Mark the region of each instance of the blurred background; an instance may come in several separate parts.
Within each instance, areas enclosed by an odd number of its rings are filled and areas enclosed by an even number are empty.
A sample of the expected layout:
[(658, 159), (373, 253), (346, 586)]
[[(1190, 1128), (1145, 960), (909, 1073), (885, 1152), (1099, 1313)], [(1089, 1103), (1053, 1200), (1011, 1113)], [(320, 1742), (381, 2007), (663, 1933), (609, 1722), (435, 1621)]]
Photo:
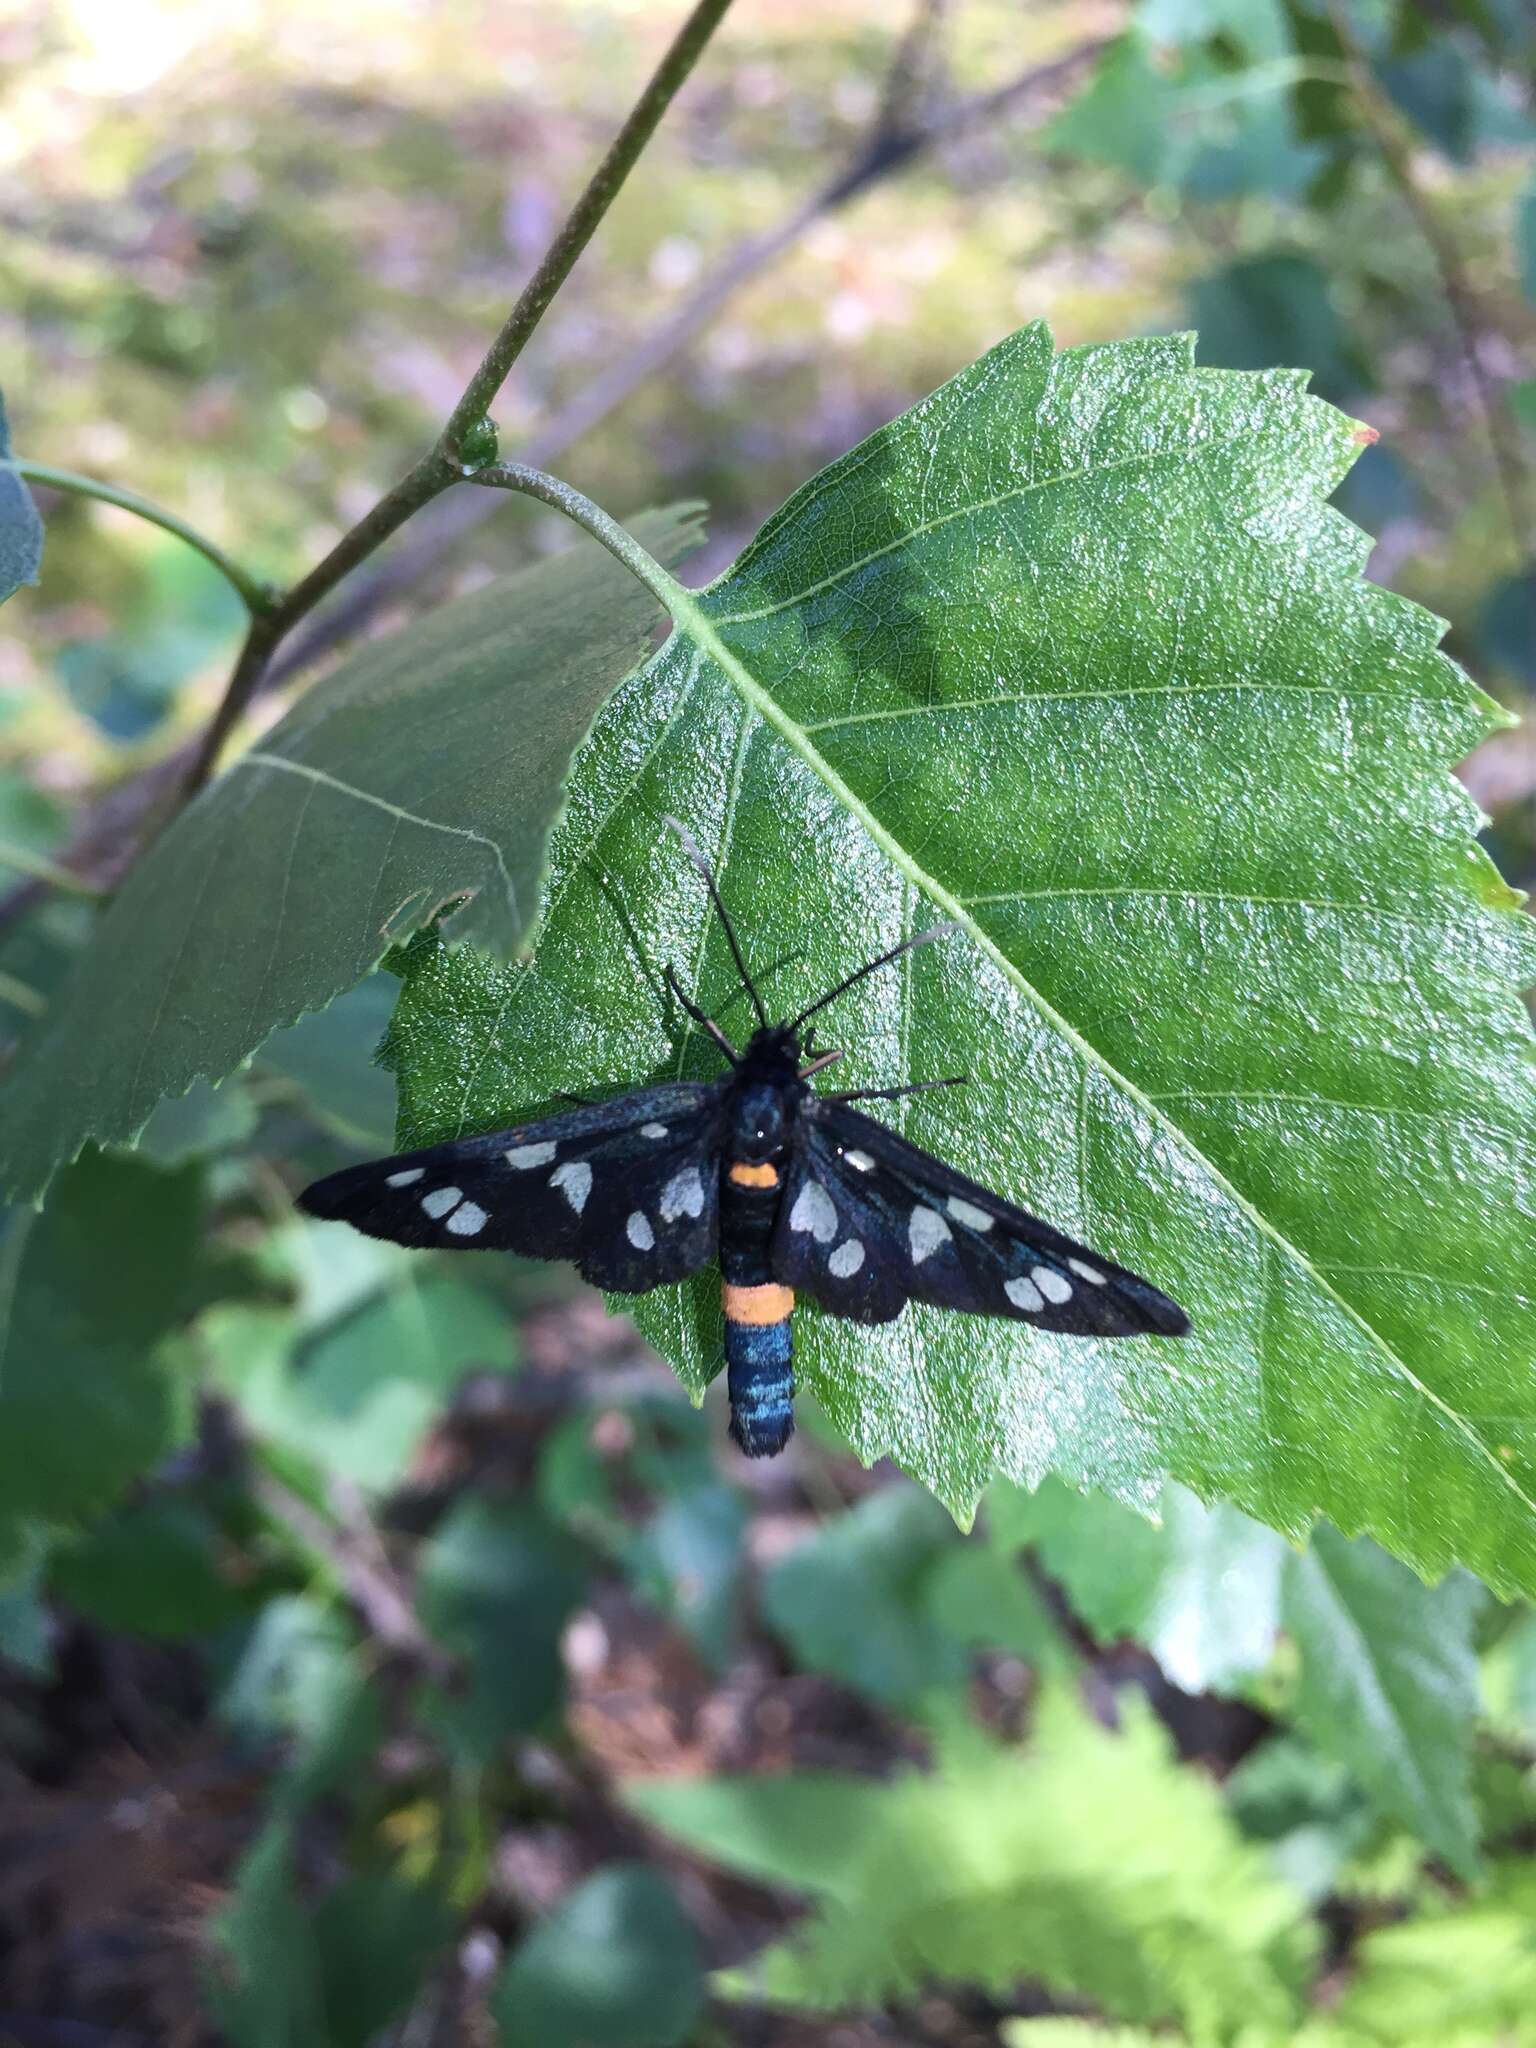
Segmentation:
[[(1308, 1707), (1306, 1621), (1291, 1611), (1280, 1648), (1242, 1523), (1172, 1498), (1164, 1533), (1062, 1495), (993, 1499), (974, 1538), (892, 1471), (864, 1472), (809, 1411), (790, 1455), (760, 1470), (726, 1453), (720, 1403), (695, 1413), (625, 1324), (559, 1272), (407, 1255), (302, 1222), (291, 1189), (392, 1139), (392, 1083), (371, 1062), (393, 986), (384, 975), (268, 1043), (246, 1075), (161, 1110), (138, 1153), (94, 1162), (83, 1212), (121, 1225), (123, 1264), (175, 1259), (190, 1292), (107, 1385), (74, 1363), (51, 1379), (54, 1427), (105, 1414), (69, 1527), (0, 1502), (0, 2042), (59, 2044), (354, 2042), (977, 2044), (1056, 2011), (1194, 2024), (1212, 1953), (1194, 1940), (1173, 1842), (1205, 1841), (1201, 1895), (1255, 1893), (1219, 1938), (1305, 2006), (1355, 1983), (1358, 2040), (1452, 2039), (1448, 1987), (1480, 1972), (1494, 2002), (1466, 2041), (1531, 2039), (1536, 1630), (1459, 1583), (1431, 1595), (1377, 1553), (1361, 1565), (1381, 1600), (1463, 1647), (1456, 1742), (1474, 1823), (1437, 1820)], [(1370, 573), (1451, 621), (1449, 647), (1514, 712), (1536, 687), (1536, 27), (1524, 0), (739, 0), (498, 404), (503, 451), (552, 467), (617, 515), (686, 496), (708, 501), (711, 538), (688, 580), (721, 568), (792, 488), (1015, 327), (1043, 316), (1064, 344), (1193, 326), (1206, 364), (1309, 366), (1319, 392), (1379, 430), (1337, 500), (1377, 541)], [(684, 11), (652, 0), (16, 0), (0, 10), (0, 375), (17, 452), (145, 493), (278, 582), (311, 565), (427, 444)], [(0, 1043), (30, 1028), (88, 929), (88, 907), (47, 880), (53, 862), (110, 885), (155, 772), (208, 718), (241, 635), (240, 605), (196, 553), (127, 514), (43, 490), (45, 571), (6, 608), (0, 644)], [(973, 1809), (996, 1811), (999, 1745), (1034, 1729), (1045, 1697), (1057, 1724), (1027, 1750), (1042, 1818), (1020, 1857), (1098, 1901), (1131, 1868), (1141, 1889), (1093, 1947), (1135, 1958), (1112, 1986), (1026, 1920), (943, 1935), (896, 1912), (934, 1856), (982, 1881)], [(462, 493), (410, 527), (291, 642), (262, 716), (355, 640), (564, 541), (558, 520), (495, 494)], [(1510, 879), (1536, 881), (1536, 747), (1528, 724), (1490, 740), (1464, 769)], [(809, 1898), (826, 1955), (788, 1965), (791, 2011), (706, 1984), (804, 1924)], [(1370, 1992), (1369, 1943), (1419, 1914), (1453, 1924), (1460, 1963), (1398, 1959), (1391, 1997)], [(892, 1830), (890, 1926), (853, 1967), (877, 1904), (834, 1856)], [(836, 1772), (802, 1808), (733, 1790), (739, 1774)], [(1117, 1727), (1113, 1813), (1057, 1812), (1050, 1785), (1097, 1782)], [(1479, 1835), (1507, 1874), (1492, 1921), (1461, 1889)], [(924, 1766), (930, 1808), (846, 1804), (861, 1788), (897, 1800)]]

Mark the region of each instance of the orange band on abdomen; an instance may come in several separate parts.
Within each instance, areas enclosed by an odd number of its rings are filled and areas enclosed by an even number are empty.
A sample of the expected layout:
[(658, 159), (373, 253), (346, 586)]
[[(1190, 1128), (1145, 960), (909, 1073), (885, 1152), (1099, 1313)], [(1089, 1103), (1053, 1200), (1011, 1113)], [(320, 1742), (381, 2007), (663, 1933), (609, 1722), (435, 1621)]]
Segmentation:
[(776, 1187), (779, 1183), (779, 1173), (773, 1165), (767, 1163), (755, 1164), (737, 1161), (728, 1167), (728, 1177), (735, 1185), (747, 1187)]
[(743, 1286), (725, 1282), (721, 1288), (725, 1318), (734, 1323), (761, 1326), (777, 1325), (788, 1319), (796, 1303), (793, 1289), (776, 1283)]

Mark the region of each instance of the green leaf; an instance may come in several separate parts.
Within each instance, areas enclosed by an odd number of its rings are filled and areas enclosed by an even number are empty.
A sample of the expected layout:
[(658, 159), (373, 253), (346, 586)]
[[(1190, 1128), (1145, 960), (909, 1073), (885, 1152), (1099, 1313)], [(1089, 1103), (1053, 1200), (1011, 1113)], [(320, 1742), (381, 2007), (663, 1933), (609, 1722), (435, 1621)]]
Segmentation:
[(462, 1757), (481, 1764), (489, 1759), (509, 1733), (537, 1728), (559, 1704), (564, 1681), (558, 1641), (586, 1581), (574, 1551), (537, 1511), (517, 1503), (498, 1503), (467, 1497), (449, 1513), (421, 1554), (417, 1603), (422, 1620), (447, 1650), (465, 1660), (464, 1684), (452, 1690), (425, 1689), (423, 1715)]
[(1307, 1551), (1287, 1564), (1282, 1620), (1302, 1655), (1295, 1718), (1320, 1749), (1343, 1760), (1379, 1810), (1406, 1826), (1465, 1878), (1477, 1865), (1477, 1818), (1471, 1790), (1471, 1750), (1479, 1704), (1478, 1676), (1472, 1636), (1481, 1590), (1462, 1576), (1427, 1590), (1411, 1573), (1368, 1542), (1351, 1544), (1330, 1528), (1318, 1527)]
[[(800, 956), (771, 983), (775, 1002), (801, 1002), (912, 930), (951, 917), (962, 931), (851, 991), (833, 1014), (850, 1087), (970, 1073), (974, 1080), (885, 1110), (912, 1138), (1155, 1280), (1191, 1310), (1192, 1338), (1096, 1344), (923, 1308), (875, 1330), (800, 1311), (798, 1372), (863, 1459), (891, 1455), (964, 1517), (991, 1476), (1061, 1475), (1147, 1507), (1169, 1476), (1299, 1537), (1321, 1513), (1434, 1575), (1460, 1559), (1501, 1590), (1536, 1587), (1536, 1202), (1531, 1195), (1532, 1035), (1514, 988), (1536, 969), (1536, 934), (1471, 838), (1474, 807), (1446, 769), (1501, 718), (1437, 649), (1438, 621), (1359, 577), (1368, 543), (1324, 503), (1359, 447), (1360, 431), (1284, 374), (1194, 370), (1187, 340), (1143, 340), (1054, 354), (1040, 326), (1016, 335), (803, 489), (708, 591), (672, 598), (679, 631), (607, 704), (574, 765), (536, 961), (521, 972), (418, 941), (389, 1042), (406, 1144), (501, 1127), (554, 1098), (721, 1070), (714, 1052), (665, 1005), (658, 972), (668, 959), (713, 1007), (735, 981), (697, 876), (657, 821), (680, 816), (712, 856), (755, 961)], [(695, 1392), (719, 1369), (717, 1279), (624, 1303)]]
[(212, 1920), (210, 1932), (222, 1953), (211, 1972), (211, 2001), (221, 2027), (235, 2048), (292, 2048), (292, 2043), (325, 2039), (319, 1965), (310, 1913), (295, 1887), (291, 1827), (285, 1817), (270, 1820), (237, 1866), (233, 1896)]
[(0, 1245), (0, 1499), (7, 1514), (66, 1520), (107, 1509), (132, 1480), (182, 1437), (189, 1422), (190, 1392), (164, 1343), (200, 1302), (201, 1181), (195, 1169), (164, 1173), (131, 1158), (89, 1153), (68, 1170), (47, 1213), (15, 1212)]
[(43, 536), (42, 524), (27, 487), (14, 468), (4, 401), (0, 396), (0, 604), (20, 586), (36, 583), (41, 560)]
[(500, 2048), (676, 2048), (688, 2039), (703, 2004), (703, 1991), (696, 1938), (665, 1881), (641, 1865), (614, 1864), (598, 1872), (568, 1896), (511, 1954), (491, 1990), (490, 2003)]
[(458, 1922), (444, 1901), (428, 1890), (381, 1871), (350, 1874), (330, 1890), (313, 1911), (312, 1924), (325, 2015), (324, 2048), (366, 2048), (382, 2028), (405, 2012), (437, 1953), (451, 1940)]
[(377, 1700), (368, 1687), (364, 1666), (353, 1632), (340, 1614), (305, 1596), (270, 1599), (262, 1608), (218, 1702), (218, 1717), (254, 1748), (262, 1749), (279, 1740), (289, 1746), (279, 1797), (289, 1810), (354, 1776), (379, 1739), (381, 1727)]
[[(656, 602), (604, 553), (585, 545), (446, 605), (396, 635), (370, 643), (317, 686), (161, 834), (104, 914), (76, 975), (10, 1075), (0, 1105), (5, 1132), (0, 1177), (14, 1196), (35, 1197), (87, 1139), (133, 1141), (160, 1100), (234, 1071), (276, 1029), (325, 1004), (366, 976), (389, 946), (458, 900), (445, 929), (513, 955), (534, 920), (550, 827), (560, 808), (571, 754), (604, 697), (641, 651)], [(649, 545), (671, 558), (697, 537), (692, 513), (655, 513), (640, 523)]]
[(169, 1167), (243, 1144), (255, 1130), (258, 1112), (248, 1090), (232, 1081), (218, 1087), (200, 1080), (184, 1095), (163, 1101), (154, 1111), (139, 1138), (136, 1149), (156, 1164)]
[(394, 1126), (395, 1094), (393, 1081), (375, 1062), (376, 1051), (385, 1033), (399, 988), (393, 976), (381, 970), (321, 1010), (310, 1012), (294, 1025), (272, 1035), (256, 1056), (262, 1070), (273, 1070), (299, 1086), (309, 1109), (323, 1124), (359, 1146), (378, 1153), (389, 1150)]
[(502, 1307), (467, 1281), (408, 1265), (387, 1287), (343, 1306), (305, 1341), (297, 1341), (287, 1318), (268, 1314), (222, 1315), (212, 1320), (208, 1334), (218, 1383), (237, 1403), (247, 1427), (261, 1438), (318, 1463), (324, 1471), (369, 1489), (382, 1489), (401, 1479), (417, 1447), (467, 1372), (476, 1369), (511, 1369), (517, 1364), (517, 1339)]
[[(1196, 49), (1173, 54), (1152, 47), (1163, 21), (1155, 17), (1144, 32), (1124, 35), (1109, 47), (1081, 94), (1050, 122), (1044, 138), (1047, 149), (1119, 171), (1139, 185), (1176, 186), (1197, 200), (1222, 200), (1253, 191), (1295, 198), (1317, 170), (1320, 152), (1297, 141), (1286, 88), (1294, 81), (1295, 67), (1283, 57), (1235, 70)], [(1240, 1), (1226, 12), (1243, 14), (1259, 41), (1268, 42), (1263, 8)], [(1170, 18), (1183, 0), (1158, 12)], [(1176, 32), (1176, 41), (1196, 39)]]
[(1295, 1983), (1309, 1946), (1297, 1898), (1269, 1875), (1263, 1853), (1240, 1842), (1211, 1783), (1174, 1762), (1168, 1739), (1142, 1701), (1127, 1696), (1121, 1733), (1107, 1734), (1064, 1692), (1046, 1695), (1028, 1754), (1003, 1750), (974, 1732), (954, 1731), (933, 1775), (908, 1774), (884, 1787), (835, 1779), (646, 1784), (625, 1795), (654, 1824), (727, 1867), (815, 1892), (815, 1912), (790, 1936), (723, 1981), (734, 1994), (826, 2010), (881, 2003), (946, 1978), (1009, 1994), (1020, 1979), (1040, 1980), (1054, 1996), (1088, 1999), (1119, 2019), (1184, 2019), (1214, 2034), (1244, 2023), (1280, 2026), (1292, 2015)]
[(1286, 1549), (1270, 1530), (1226, 1506), (1205, 1507), (1185, 1489), (1170, 1485), (1161, 1497), (1158, 1524), (1097, 1495), (1083, 1495), (1050, 1479), (1033, 1495), (999, 1485), (987, 1495), (987, 1519), (996, 1540), (1009, 1548), (1032, 1542), (1047, 1572), (1061, 1583), (1078, 1615), (1101, 1643), (1128, 1636), (1150, 1650), (1169, 1679), (1190, 1693), (1231, 1690), (1264, 1668), (1273, 1651), (1280, 1624), (1280, 1592)]
[(1526, 1857), (1493, 1870), (1488, 1887), (1478, 1896), (1442, 1911), (1372, 1932), (1358, 1945), (1357, 1973), (1337, 2007), (1338, 2022), (1393, 2048), (1406, 2037), (1421, 2036), (1427, 2042), (1465, 2043), (1471, 2048), (1497, 2043), (1527, 2048), (1536, 2036), (1531, 2017), (1536, 2010), (1536, 1873)]
[(957, 1545), (953, 1524), (933, 1502), (909, 1487), (884, 1487), (784, 1555), (764, 1574), (761, 1597), (764, 1617), (805, 1667), (829, 1673), (878, 1700), (911, 1706), (936, 1689), (962, 1682), (967, 1668), (958, 1640), (924, 1610), (924, 1583), (929, 1573)]
[(153, 1638), (180, 1640), (211, 1630), (239, 1615), (247, 1602), (219, 1569), (219, 1532), (209, 1516), (192, 1504), (163, 1496), (149, 1499), (96, 1524), (83, 1540), (57, 1549), (48, 1574), (54, 1591), (74, 1609), (108, 1628)]
[(937, 1564), (923, 1585), (923, 1606), (931, 1623), (966, 1647), (1007, 1653), (1047, 1672), (1070, 1672), (1078, 1661), (1062, 1628), (1015, 1561), (974, 1542), (952, 1548)]
[(1309, 259), (1293, 254), (1277, 252), (1240, 259), (1194, 282), (1188, 290), (1188, 315), (1200, 334), (1203, 354), (1215, 364), (1238, 369), (1263, 369), (1277, 363), (1305, 363), (1319, 389), (1332, 396), (1369, 390), (1375, 380), (1336, 308), (1328, 275)]

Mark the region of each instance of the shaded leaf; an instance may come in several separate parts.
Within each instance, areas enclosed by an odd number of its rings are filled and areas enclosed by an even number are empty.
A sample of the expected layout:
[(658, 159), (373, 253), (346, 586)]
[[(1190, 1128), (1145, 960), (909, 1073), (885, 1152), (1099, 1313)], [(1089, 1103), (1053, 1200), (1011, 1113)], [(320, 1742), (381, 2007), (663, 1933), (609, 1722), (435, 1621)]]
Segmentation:
[(431, 1892), (387, 1873), (364, 1872), (343, 1877), (314, 1908), (312, 1925), (325, 2015), (324, 2048), (365, 2048), (383, 2026), (400, 2016), (409, 2005), (434, 1958), (451, 1940), (460, 1922), (443, 1900)]
[[(933, 1775), (906, 1774), (884, 1788), (854, 1783), (851, 1813), (838, 1798), (828, 1803), (817, 1839), (814, 1798), (794, 1778), (696, 1786), (669, 1782), (629, 1788), (627, 1797), (655, 1824), (728, 1868), (742, 1868), (816, 1893), (815, 1912), (790, 1936), (723, 1981), (735, 1995), (826, 2010), (881, 2003), (947, 1978), (1010, 1994), (1019, 1979), (1040, 1980), (1054, 1995), (1088, 1999), (1119, 2018), (1152, 2020), (1183, 2017), (1216, 2035), (1241, 2023), (1282, 2025), (1293, 2010), (1294, 1986), (1308, 1948), (1298, 1900), (1268, 1874), (1263, 1853), (1240, 1842), (1211, 1784), (1175, 1763), (1166, 1737), (1142, 1702), (1128, 1697), (1121, 1734), (1107, 1734), (1064, 1692), (1043, 1701), (1029, 1753), (1021, 1755), (957, 1730)], [(807, 1840), (796, 1871), (795, 1834), (782, 1831), (781, 1805)]]
[(1465, 1878), (1477, 1867), (1477, 1817), (1471, 1793), (1471, 1752), (1480, 1697), (1472, 1636), (1481, 1590), (1461, 1576), (1431, 1590), (1371, 1543), (1349, 1543), (1334, 1530), (1319, 1526), (1307, 1551), (1288, 1563), (1283, 1602), (1283, 1623), (1302, 1654), (1295, 1710), (1298, 1723), (1321, 1749), (1343, 1760), (1377, 1808), (1409, 1829)]
[(81, 1541), (57, 1549), (50, 1568), (51, 1586), (74, 1610), (111, 1629), (176, 1641), (216, 1628), (240, 1614), (247, 1602), (218, 1566), (219, 1534), (211, 1518), (192, 1504), (159, 1495), (98, 1522)]
[(219, 1718), (252, 1748), (263, 1749), (276, 1742), (285, 1745), (284, 1772), (277, 1796), (287, 1811), (352, 1777), (379, 1740), (381, 1725), (377, 1701), (369, 1686), (355, 1637), (342, 1615), (305, 1596), (270, 1599), (261, 1609), (216, 1705)]
[(234, 1398), (248, 1427), (258, 1435), (366, 1488), (383, 1488), (401, 1478), (416, 1448), (467, 1371), (512, 1367), (517, 1361), (517, 1338), (502, 1307), (472, 1285), (441, 1274), (405, 1272), (391, 1285), (325, 1321), (307, 1341), (299, 1341), (285, 1317), (220, 1318), (209, 1331), (219, 1382)]
[(584, 1590), (585, 1578), (578, 1556), (540, 1514), (524, 1505), (465, 1498), (450, 1512), (420, 1556), (417, 1603), (422, 1620), (447, 1650), (465, 1660), (464, 1683), (455, 1689), (427, 1688), (422, 1703), (423, 1716), (464, 1758), (486, 1762), (509, 1733), (537, 1728), (559, 1704), (564, 1681), (558, 1643), (565, 1623)]
[(276, 1071), (300, 1086), (312, 1115), (357, 1145), (380, 1153), (389, 1149), (394, 1125), (395, 1093), (392, 1078), (376, 1063), (375, 1055), (385, 1033), (399, 986), (388, 972), (378, 972), (321, 1010), (311, 1012), (267, 1040), (257, 1056), (260, 1068)]
[(1033, 1497), (1015, 1488), (994, 1487), (987, 1497), (988, 1524), (996, 1540), (1010, 1547), (1032, 1542), (1049, 1574), (1061, 1583), (1078, 1615), (1101, 1643), (1128, 1636), (1150, 1650), (1169, 1679), (1188, 1692), (1229, 1690), (1263, 1669), (1272, 1654), (1280, 1624), (1280, 1593), (1287, 1548), (1271, 1531), (1227, 1506), (1205, 1507), (1184, 1488), (1168, 1487), (1161, 1498), (1157, 1525), (1111, 1501), (1047, 1480)]
[(154, 1111), (139, 1138), (136, 1149), (159, 1166), (179, 1166), (195, 1158), (238, 1146), (251, 1136), (257, 1124), (257, 1109), (248, 1091), (233, 1080), (217, 1087), (200, 1080), (184, 1095), (164, 1101)]
[(910, 1487), (885, 1487), (837, 1517), (772, 1565), (762, 1578), (761, 1601), (764, 1617), (805, 1667), (825, 1672), (884, 1703), (913, 1705), (933, 1690), (962, 1681), (967, 1667), (958, 1640), (925, 1610), (925, 1579), (957, 1542), (952, 1522), (932, 1501)]
[[(447, 928), (511, 955), (527, 937), (570, 756), (604, 697), (643, 648), (655, 601), (613, 560), (588, 543), (442, 607), (398, 634), (368, 644), (308, 694), (162, 833), (104, 913), (77, 972), (4, 1088), (3, 1180), (15, 1195), (36, 1196), (88, 1138), (132, 1141), (162, 1098), (233, 1072), (271, 1033), (358, 983), (392, 943), (463, 897)], [(658, 513), (639, 523), (651, 545), (670, 558), (696, 536), (692, 514)]]
[(36, 583), (42, 552), (43, 528), (29, 491), (10, 461), (12, 453), (3, 397), (0, 397), (0, 603), (22, 585)]
[[(1360, 445), (1358, 430), (1283, 374), (1193, 370), (1187, 340), (1143, 340), (1054, 354), (1041, 327), (1018, 334), (805, 487), (707, 592), (673, 598), (679, 631), (606, 705), (575, 764), (536, 961), (519, 972), (415, 944), (389, 1045), (408, 1145), (499, 1127), (555, 1098), (722, 1070), (658, 985), (666, 960), (715, 1007), (735, 981), (696, 875), (658, 822), (669, 811), (695, 828), (758, 963), (799, 955), (772, 983), (776, 1003), (802, 1002), (916, 927), (954, 917), (963, 931), (853, 990), (832, 1013), (850, 1085), (883, 1086), (967, 1071), (973, 1082), (885, 1109), (906, 1134), (1165, 1287), (1195, 1318), (1190, 1339), (1096, 1344), (925, 1308), (873, 1330), (802, 1310), (795, 1322), (800, 1377), (865, 1460), (890, 1454), (964, 1516), (993, 1473), (1033, 1481), (1048, 1469), (1148, 1506), (1169, 1476), (1299, 1536), (1321, 1512), (1435, 1574), (1459, 1558), (1504, 1590), (1536, 1585), (1536, 1321), (1530, 1022), (1514, 990), (1536, 965), (1536, 933), (1471, 837), (1476, 813), (1446, 769), (1501, 717), (1437, 649), (1438, 622), (1359, 577), (1367, 542), (1324, 503)], [(719, 1369), (718, 1280), (711, 1276), (625, 1305), (695, 1391)]]
[(616, 1864), (603, 1869), (571, 1893), (509, 1956), (491, 1991), (490, 2002), (500, 2048), (676, 2048), (687, 2039), (704, 2002), (696, 1937), (665, 1881), (642, 1865)]
[(1241, 259), (1194, 282), (1188, 291), (1188, 315), (1201, 336), (1202, 356), (1224, 367), (1255, 370), (1286, 362), (1306, 365), (1319, 389), (1332, 397), (1369, 390), (1374, 382), (1363, 354), (1349, 334), (1333, 302), (1328, 275), (1309, 259), (1295, 254), (1273, 253)]
[(222, 2029), (235, 2048), (290, 2048), (297, 2042), (325, 2039), (319, 1963), (309, 1911), (295, 1888), (291, 1825), (281, 1817), (269, 1821), (238, 1865), (232, 1898), (212, 1919), (210, 1932), (222, 1953), (211, 1972), (212, 2003)]
[(89, 1153), (68, 1170), (47, 1213), (14, 1212), (0, 1246), (0, 1498), (6, 1512), (62, 1521), (106, 1509), (132, 1480), (182, 1436), (190, 1419), (190, 1391), (164, 1344), (200, 1302), (201, 1179), (193, 1168), (165, 1173), (131, 1158)]

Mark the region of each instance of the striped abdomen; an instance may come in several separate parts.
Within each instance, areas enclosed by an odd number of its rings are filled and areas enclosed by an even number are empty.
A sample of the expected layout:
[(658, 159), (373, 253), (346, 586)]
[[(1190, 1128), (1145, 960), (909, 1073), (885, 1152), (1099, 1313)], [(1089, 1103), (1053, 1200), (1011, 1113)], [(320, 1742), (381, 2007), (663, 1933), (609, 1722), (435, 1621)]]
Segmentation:
[(792, 1315), (794, 1294), (771, 1277), (770, 1246), (780, 1198), (780, 1175), (773, 1165), (735, 1161), (728, 1165), (722, 1189), (720, 1247), (731, 1436), (747, 1457), (773, 1456), (783, 1449), (793, 1429)]

